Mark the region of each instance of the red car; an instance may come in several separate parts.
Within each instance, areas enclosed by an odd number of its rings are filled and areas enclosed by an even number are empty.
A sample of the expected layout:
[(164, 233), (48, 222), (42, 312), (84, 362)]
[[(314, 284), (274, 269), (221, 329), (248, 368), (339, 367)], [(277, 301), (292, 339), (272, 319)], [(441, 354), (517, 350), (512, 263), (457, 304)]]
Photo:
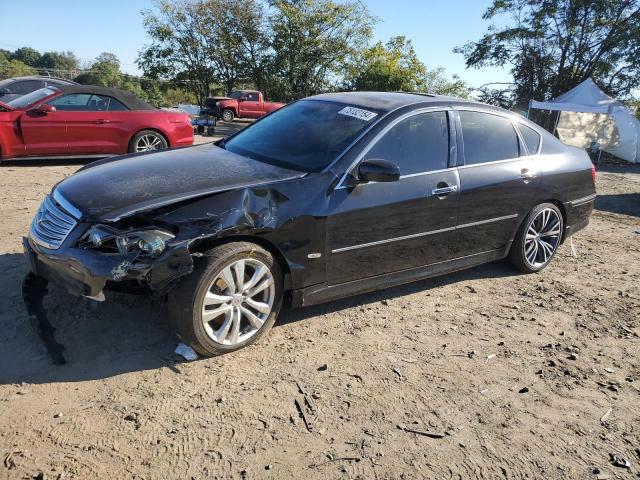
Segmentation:
[(13, 158), (88, 157), (100, 157), (173, 147), (193, 145), (193, 129), (187, 113), (159, 109), (144, 102), (131, 93), (122, 90), (92, 86), (70, 85), (43, 88), (6, 103), (0, 102), (0, 161)]
[(247, 118), (252, 119), (259, 118), (267, 114), (284, 106), (286, 104), (275, 102), (269, 102), (265, 101), (262, 92), (250, 90), (233, 91), (228, 98), (214, 99), (215, 105), (213, 108), (215, 116), (227, 122), (233, 121), (236, 118)]

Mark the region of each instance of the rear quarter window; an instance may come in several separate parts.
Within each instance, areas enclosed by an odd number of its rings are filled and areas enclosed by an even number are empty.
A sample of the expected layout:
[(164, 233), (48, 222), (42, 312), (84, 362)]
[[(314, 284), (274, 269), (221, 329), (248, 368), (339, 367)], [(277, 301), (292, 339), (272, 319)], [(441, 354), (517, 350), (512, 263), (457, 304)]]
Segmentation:
[(519, 122), (518, 127), (519, 129), (529, 154), (533, 155), (537, 154), (540, 146), (542, 136), (536, 131), (530, 127)]

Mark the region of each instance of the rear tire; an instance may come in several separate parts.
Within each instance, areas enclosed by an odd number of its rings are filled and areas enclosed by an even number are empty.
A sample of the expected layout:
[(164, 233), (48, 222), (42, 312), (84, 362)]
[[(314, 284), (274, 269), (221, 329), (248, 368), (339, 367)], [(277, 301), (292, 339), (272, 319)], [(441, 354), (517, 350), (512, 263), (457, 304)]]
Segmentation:
[(157, 131), (149, 130), (144, 130), (139, 132), (134, 136), (129, 145), (128, 153), (138, 153), (148, 151), (164, 149), (168, 148), (168, 143), (165, 137)]
[(226, 122), (231, 122), (234, 120), (235, 116), (234, 111), (230, 109), (224, 109), (222, 113), (222, 120)]
[(269, 252), (254, 244), (247, 242), (235, 242), (219, 246), (206, 253), (204, 258), (196, 267), (193, 273), (176, 286), (169, 294), (168, 305), (170, 326), (180, 339), (202, 355), (209, 357), (231, 352), (256, 342), (270, 330), (278, 315), (282, 304), (283, 292), (282, 272), (278, 263)]
[(560, 244), (564, 230), (564, 223), (562, 214), (558, 207), (551, 203), (544, 203), (535, 207), (525, 219), (520, 227), (512, 245), (508, 257), (511, 264), (523, 273), (533, 273), (543, 270), (551, 261), (554, 257)]

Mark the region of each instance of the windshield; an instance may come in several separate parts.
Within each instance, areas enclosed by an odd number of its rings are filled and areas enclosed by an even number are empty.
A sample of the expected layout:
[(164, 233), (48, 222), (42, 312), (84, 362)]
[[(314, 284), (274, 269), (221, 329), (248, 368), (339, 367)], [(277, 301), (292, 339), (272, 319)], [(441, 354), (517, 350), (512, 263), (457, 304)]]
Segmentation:
[(31, 105), (35, 104), (49, 96), (50, 96), (58, 92), (58, 90), (54, 88), (49, 87), (43, 88), (30, 93), (15, 99), (7, 103), (7, 104), (15, 109), (21, 109)]
[(278, 110), (232, 137), (224, 144), (224, 148), (232, 152), (281, 167), (308, 172), (318, 172), (323, 170), (345, 150), (378, 117), (379, 112), (331, 102), (312, 100), (302, 100)]

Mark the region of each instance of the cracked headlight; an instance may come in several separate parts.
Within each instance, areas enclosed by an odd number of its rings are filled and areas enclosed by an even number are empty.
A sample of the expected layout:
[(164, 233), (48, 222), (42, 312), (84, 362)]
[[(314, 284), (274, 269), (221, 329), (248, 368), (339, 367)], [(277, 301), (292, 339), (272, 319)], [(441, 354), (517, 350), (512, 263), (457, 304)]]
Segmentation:
[(163, 230), (156, 229), (134, 230), (125, 232), (103, 225), (95, 225), (85, 234), (84, 238), (91, 247), (108, 249), (110, 247), (117, 249), (119, 253), (124, 254), (138, 250), (146, 253), (155, 258), (159, 256), (165, 249), (168, 241), (174, 238), (174, 235)]

